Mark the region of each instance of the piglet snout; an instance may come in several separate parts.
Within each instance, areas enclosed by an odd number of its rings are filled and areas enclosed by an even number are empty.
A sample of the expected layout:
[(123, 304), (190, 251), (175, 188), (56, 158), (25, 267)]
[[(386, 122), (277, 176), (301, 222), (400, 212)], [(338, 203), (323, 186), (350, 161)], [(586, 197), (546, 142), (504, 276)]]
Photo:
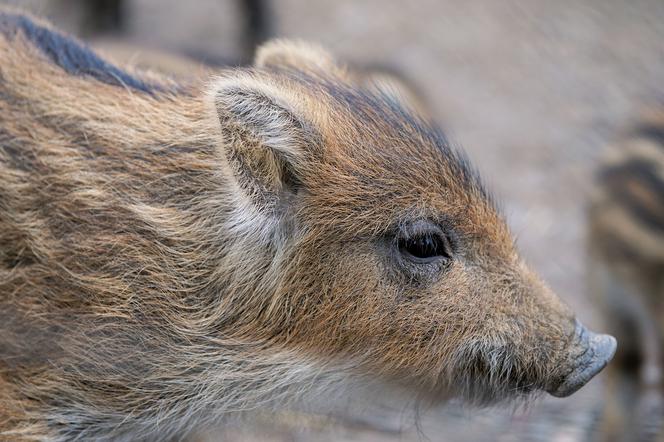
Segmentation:
[(590, 331), (577, 320), (575, 330), (575, 334), (571, 344), (571, 352), (575, 355), (570, 362), (571, 368), (569, 372), (562, 377), (561, 382), (547, 391), (552, 395), (558, 397), (566, 397), (572, 394), (578, 390), (603, 369), (614, 356), (617, 346), (616, 339), (612, 336), (604, 334), (598, 334)]

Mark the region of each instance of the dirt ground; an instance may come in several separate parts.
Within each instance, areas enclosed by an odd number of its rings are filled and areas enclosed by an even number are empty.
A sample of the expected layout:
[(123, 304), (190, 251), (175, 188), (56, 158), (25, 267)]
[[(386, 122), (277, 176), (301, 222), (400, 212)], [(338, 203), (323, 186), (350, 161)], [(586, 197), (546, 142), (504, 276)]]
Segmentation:
[[(464, 147), (498, 197), (525, 258), (578, 313), (582, 321), (600, 330), (603, 321), (584, 291), (584, 211), (595, 162), (609, 140), (636, 118), (644, 106), (664, 97), (664, 3), (660, 0), (504, 0), (416, 0), (408, 2), (393, 0), (273, 0), (270, 4), (274, 34), (320, 42), (344, 59), (355, 63), (393, 66), (412, 80), (455, 142)], [(424, 413), (416, 426), (398, 410), (378, 409), (357, 420), (342, 419), (333, 424), (309, 415), (304, 429), (294, 430), (301, 418), (284, 416), (276, 423), (266, 418), (244, 428), (234, 428), (208, 439), (286, 441), (425, 441), (550, 441), (565, 442), (592, 440), (604, 402), (602, 375), (569, 399), (544, 398), (524, 410), (466, 410), (450, 405)], [(213, 60), (239, 60), (243, 55), (239, 9), (232, 0), (204, 0), (185, 2), (174, 0), (135, 0), (127, 2), (128, 20), (120, 38), (137, 45), (178, 51)], [(78, 32), (75, 2), (27, 0), (23, 4), (50, 15), (68, 29)]]

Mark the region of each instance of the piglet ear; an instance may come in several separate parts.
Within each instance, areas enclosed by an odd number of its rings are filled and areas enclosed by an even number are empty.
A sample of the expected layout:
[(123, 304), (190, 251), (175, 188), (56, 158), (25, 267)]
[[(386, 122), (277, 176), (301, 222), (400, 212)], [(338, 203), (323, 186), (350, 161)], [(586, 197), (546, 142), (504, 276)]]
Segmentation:
[(258, 69), (275, 70), (283, 69), (286, 70), (294, 70), (302, 72), (323, 73), (329, 76), (336, 76), (340, 78), (347, 78), (347, 73), (345, 67), (338, 63), (330, 53), (320, 46), (296, 40), (277, 39), (268, 42), (262, 45), (257, 49), (254, 64)]
[(314, 144), (313, 130), (298, 116), (296, 94), (290, 94), (277, 86), (250, 76), (237, 78), (219, 79), (214, 85), (212, 94), (222, 134), (222, 146), (233, 177), (238, 186), (246, 197), (261, 210), (272, 211), (280, 206), (279, 201), (297, 193), (300, 183), (300, 173), (306, 165), (310, 147)]

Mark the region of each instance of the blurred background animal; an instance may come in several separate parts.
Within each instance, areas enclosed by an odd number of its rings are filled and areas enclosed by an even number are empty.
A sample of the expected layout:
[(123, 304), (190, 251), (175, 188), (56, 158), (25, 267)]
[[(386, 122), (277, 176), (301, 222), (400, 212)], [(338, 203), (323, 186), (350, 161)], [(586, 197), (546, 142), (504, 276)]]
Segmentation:
[(615, 363), (611, 368), (610, 393), (611, 402), (607, 410), (604, 435), (607, 440), (629, 440), (640, 441), (653, 440), (661, 430), (664, 417), (663, 379), (664, 369), (664, 113), (661, 108), (655, 108), (615, 142), (597, 173), (597, 186), (591, 200), (589, 215), (589, 275), (592, 292), (604, 309), (609, 327), (621, 343)]

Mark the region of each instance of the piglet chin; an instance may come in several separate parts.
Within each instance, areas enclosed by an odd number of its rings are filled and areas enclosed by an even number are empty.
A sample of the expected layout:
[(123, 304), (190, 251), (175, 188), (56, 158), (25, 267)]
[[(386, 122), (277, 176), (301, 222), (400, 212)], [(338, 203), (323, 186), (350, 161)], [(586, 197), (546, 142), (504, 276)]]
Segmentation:
[(612, 336), (604, 334), (597, 334), (585, 328), (582, 324), (577, 321), (575, 333), (575, 345), (582, 349), (582, 354), (575, 359), (574, 363), (574, 367), (562, 380), (559, 384), (547, 391), (555, 397), (565, 397), (569, 396), (577, 391), (604, 368), (613, 357), (617, 347), (616, 339)]

